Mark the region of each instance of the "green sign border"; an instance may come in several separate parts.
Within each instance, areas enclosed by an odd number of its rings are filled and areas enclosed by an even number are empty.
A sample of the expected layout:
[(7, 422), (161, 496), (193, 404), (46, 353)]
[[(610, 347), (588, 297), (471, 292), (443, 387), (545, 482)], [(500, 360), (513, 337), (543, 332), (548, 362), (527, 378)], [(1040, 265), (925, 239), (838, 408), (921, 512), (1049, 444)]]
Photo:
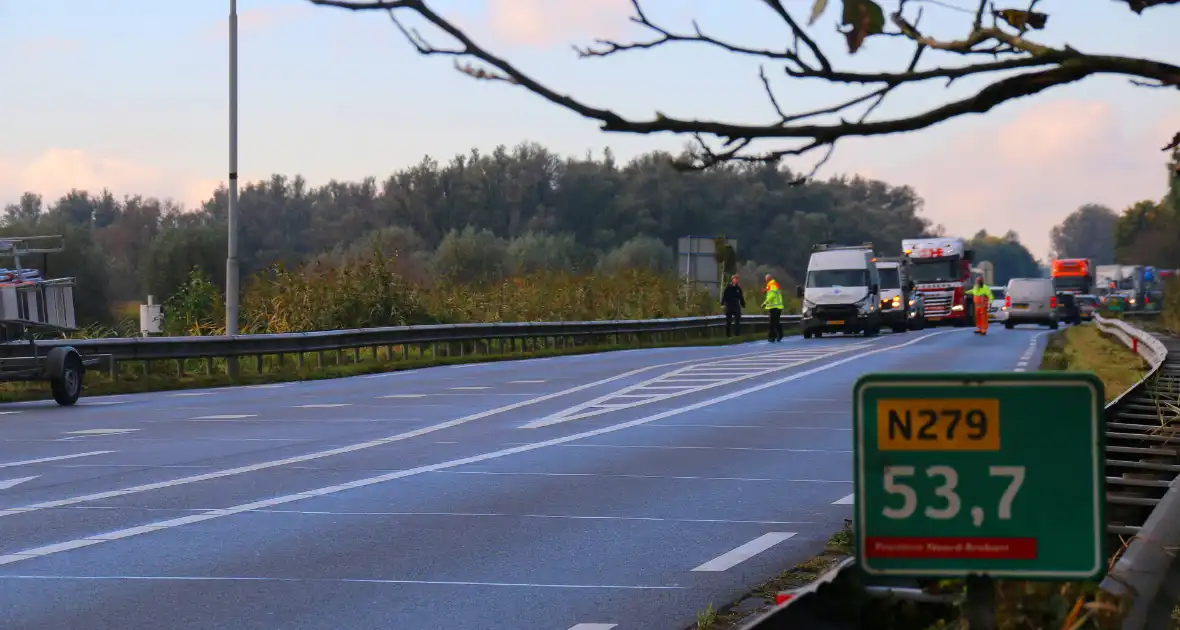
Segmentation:
[(867, 389), (884, 387), (901, 388), (933, 388), (971, 386), (1030, 387), (1053, 386), (1082, 386), (1091, 389), (1093, 405), (1090, 427), (1093, 447), (1092, 455), (1095, 496), (1093, 513), (1095, 534), (1094, 565), (1090, 571), (1012, 570), (986, 571), (987, 575), (999, 578), (1011, 578), (1031, 580), (1099, 580), (1107, 573), (1106, 543), (1105, 408), (1105, 386), (1093, 372), (1054, 371), (1049, 372), (962, 372), (912, 373), (896, 372), (863, 374), (855, 381), (853, 392), (854, 466), (854, 519), (857, 563), (862, 571), (869, 575), (944, 578), (980, 574), (979, 570), (873, 569), (864, 556), (867, 514), (868, 507), (863, 499), (865, 449), (863, 445), (864, 431), (863, 395)]

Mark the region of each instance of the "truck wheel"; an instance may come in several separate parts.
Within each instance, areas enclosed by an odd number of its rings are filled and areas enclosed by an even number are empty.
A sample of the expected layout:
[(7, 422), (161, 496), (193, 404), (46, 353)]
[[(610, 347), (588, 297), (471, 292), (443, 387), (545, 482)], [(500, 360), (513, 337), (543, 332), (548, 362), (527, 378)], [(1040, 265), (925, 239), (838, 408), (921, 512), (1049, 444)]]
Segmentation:
[(907, 331), (907, 327), (905, 326), (892, 326), (891, 328), (892, 332), (897, 333), (903, 333)]
[(1010, 330), (1014, 329), (1015, 325), (1013, 322), (1009, 321), (1005, 321), (1004, 325), (1005, 329)]
[(811, 331), (805, 329), (802, 333), (803, 338), (806, 339), (811, 339), (813, 335)]
[(1060, 327), (1058, 321), (1054, 320), (1049, 323), (1049, 328), (1052, 330), (1056, 330)]
[(60, 376), (50, 380), (51, 391), (54, 399), (59, 405), (66, 406), (74, 405), (81, 395), (85, 369), (79, 357), (71, 353), (64, 358)]

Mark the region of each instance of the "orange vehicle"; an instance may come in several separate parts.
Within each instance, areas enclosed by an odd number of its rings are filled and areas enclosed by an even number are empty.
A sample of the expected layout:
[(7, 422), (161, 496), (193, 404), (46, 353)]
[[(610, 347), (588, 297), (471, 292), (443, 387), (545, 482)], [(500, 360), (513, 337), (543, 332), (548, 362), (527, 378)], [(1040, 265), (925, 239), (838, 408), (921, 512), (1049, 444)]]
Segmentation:
[(1077, 295), (1088, 294), (1092, 293), (1094, 282), (1094, 268), (1089, 259), (1077, 258), (1073, 259), (1056, 259), (1051, 262), (1051, 275), (1056, 293), (1065, 293)]

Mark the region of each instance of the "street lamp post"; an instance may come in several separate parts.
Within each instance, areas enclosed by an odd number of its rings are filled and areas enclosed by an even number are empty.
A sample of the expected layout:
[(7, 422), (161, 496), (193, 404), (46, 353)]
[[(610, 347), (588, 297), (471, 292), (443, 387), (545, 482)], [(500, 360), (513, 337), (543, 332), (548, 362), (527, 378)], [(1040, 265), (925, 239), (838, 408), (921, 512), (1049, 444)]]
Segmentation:
[[(229, 204), (226, 219), (228, 234), (225, 240), (227, 247), (225, 254), (225, 335), (237, 335), (237, 300), (238, 296), (237, 245), (237, 0), (229, 0)], [(224, 364), (230, 376), (237, 376), (237, 359), (230, 359)]]
[(239, 297), (238, 236), (238, 61), (238, 29), (237, 0), (230, 0), (229, 29), (229, 176), (228, 187), (226, 285), (226, 335), (238, 335), (239, 321), (238, 315)]

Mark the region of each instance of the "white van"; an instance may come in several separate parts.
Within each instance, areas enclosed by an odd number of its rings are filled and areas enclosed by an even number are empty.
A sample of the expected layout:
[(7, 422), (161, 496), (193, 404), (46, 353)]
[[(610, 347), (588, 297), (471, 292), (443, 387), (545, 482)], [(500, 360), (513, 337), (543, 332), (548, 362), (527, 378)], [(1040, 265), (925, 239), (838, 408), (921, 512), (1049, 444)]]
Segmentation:
[(858, 246), (817, 245), (809, 260), (805, 285), (797, 287), (797, 295), (803, 300), (802, 329), (804, 338), (818, 337), (830, 332), (863, 333), (867, 336), (878, 335), (882, 326), (881, 301), (879, 279), (871, 244)]
[(1058, 329), (1057, 295), (1051, 278), (1013, 278), (1008, 282), (1004, 304), (1008, 313), (1004, 322), (1005, 328), (1010, 329), (1021, 324), (1033, 324), (1046, 325), (1052, 329)]

